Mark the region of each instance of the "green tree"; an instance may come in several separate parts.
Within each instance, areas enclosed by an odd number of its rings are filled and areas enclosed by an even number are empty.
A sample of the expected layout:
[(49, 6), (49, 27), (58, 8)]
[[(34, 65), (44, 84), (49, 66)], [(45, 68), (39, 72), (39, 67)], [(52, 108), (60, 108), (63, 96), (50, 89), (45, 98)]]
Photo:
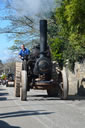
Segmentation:
[[(85, 17), (85, 0), (63, 0), (60, 6), (56, 8), (55, 19), (56, 17), (56, 22), (58, 29), (56, 30), (57, 34), (55, 38), (54, 36), (52, 39), (53, 43), (51, 46), (52, 51), (55, 59), (56, 60), (58, 61), (58, 54), (60, 59), (60, 60), (63, 65), (66, 61), (67, 60), (69, 60), (69, 65), (72, 68), (75, 63), (75, 61), (82, 61), (85, 57)], [(60, 56), (61, 54), (61, 58)]]
[(6, 78), (6, 75), (4, 73), (1, 78), (3, 80), (7, 79)]

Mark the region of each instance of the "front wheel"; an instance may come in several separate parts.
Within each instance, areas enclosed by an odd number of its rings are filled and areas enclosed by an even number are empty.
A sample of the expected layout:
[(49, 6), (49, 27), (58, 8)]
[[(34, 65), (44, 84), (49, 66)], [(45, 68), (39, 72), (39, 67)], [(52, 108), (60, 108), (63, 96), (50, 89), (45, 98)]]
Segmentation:
[(22, 101), (26, 101), (27, 99), (27, 71), (26, 70), (22, 70), (21, 85), (20, 92), (21, 99)]
[(61, 74), (62, 75), (62, 79), (60, 85), (61, 95), (61, 99), (62, 99), (66, 100), (68, 96), (68, 90), (69, 86), (68, 79), (68, 74), (66, 68), (67, 67), (64, 67)]

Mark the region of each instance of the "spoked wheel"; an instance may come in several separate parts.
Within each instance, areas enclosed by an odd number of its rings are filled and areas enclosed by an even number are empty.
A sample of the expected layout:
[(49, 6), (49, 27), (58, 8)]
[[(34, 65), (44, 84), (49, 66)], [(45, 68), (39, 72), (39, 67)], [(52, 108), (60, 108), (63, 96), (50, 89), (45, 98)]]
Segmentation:
[(61, 99), (62, 99), (66, 100), (68, 97), (68, 91), (69, 85), (68, 80), (68, 76), (65, 66), (62, 71), (61, 76), (60, 89), (60, 93)]
[(15, 73), (15, 79), (14, 83), (15, 89), (15, 95), (16, 97), (20, 97), (20, 89), (21, 77), (22, 64), (21, 62), (16, 62)]
[(27, 71), (26, 70), (22, 70), (21, 85), (20, 94), (22, 102), (23, 101), (27, 100)]

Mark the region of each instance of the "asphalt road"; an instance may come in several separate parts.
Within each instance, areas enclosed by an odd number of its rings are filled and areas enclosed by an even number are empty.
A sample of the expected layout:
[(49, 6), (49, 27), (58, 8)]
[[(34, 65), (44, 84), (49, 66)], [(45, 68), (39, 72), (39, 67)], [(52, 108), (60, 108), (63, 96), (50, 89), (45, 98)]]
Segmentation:
[(27, 101), (20, 101), (20, 98), (16, 98), (14, 95), (14, 89), (13, 87), (9, 87), (7, 88), (4, 86), (0, 85), (0, 128), (85, 128), (85, 98), (83, 97), (72, 97), (74, 96), (69, 97), (69, 99), (65, 101), (63, 100), (58, 99), (60, 98), (47, 97), (47, 95), (46, 91), (40, 91), (30, 90), (32, 91), (28, 92), (28, 96)]

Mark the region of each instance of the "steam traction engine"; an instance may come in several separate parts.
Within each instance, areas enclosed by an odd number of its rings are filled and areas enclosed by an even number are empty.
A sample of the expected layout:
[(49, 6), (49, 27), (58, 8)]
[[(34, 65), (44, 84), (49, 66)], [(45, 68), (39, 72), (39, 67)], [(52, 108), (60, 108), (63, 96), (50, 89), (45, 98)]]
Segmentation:
[(56, 63), (54, 63), (51, 61), (51, 57), (49, 48), (47, 44), (47, 21), (45, 20), (41, 20), (40, 23), (40, 46), (38, 46), (34, 47), (30, 55), (29, 56), (25, 56), (23, 61), (22, 63), (18, 62), (16, 62), (16, 66), (15, 81), (15, 96), (18, 97), (20, 96), (22, 101), (27, 99), (27, 91), (29, 91), (31, 89), (43, 89), (47, 90), (48, 96), (59, 96), (63, 99), (67, 99), (68, 93), (68, 81), (67, 74), (65, 66), (62, 71), (58, 69), (56, 69)]

